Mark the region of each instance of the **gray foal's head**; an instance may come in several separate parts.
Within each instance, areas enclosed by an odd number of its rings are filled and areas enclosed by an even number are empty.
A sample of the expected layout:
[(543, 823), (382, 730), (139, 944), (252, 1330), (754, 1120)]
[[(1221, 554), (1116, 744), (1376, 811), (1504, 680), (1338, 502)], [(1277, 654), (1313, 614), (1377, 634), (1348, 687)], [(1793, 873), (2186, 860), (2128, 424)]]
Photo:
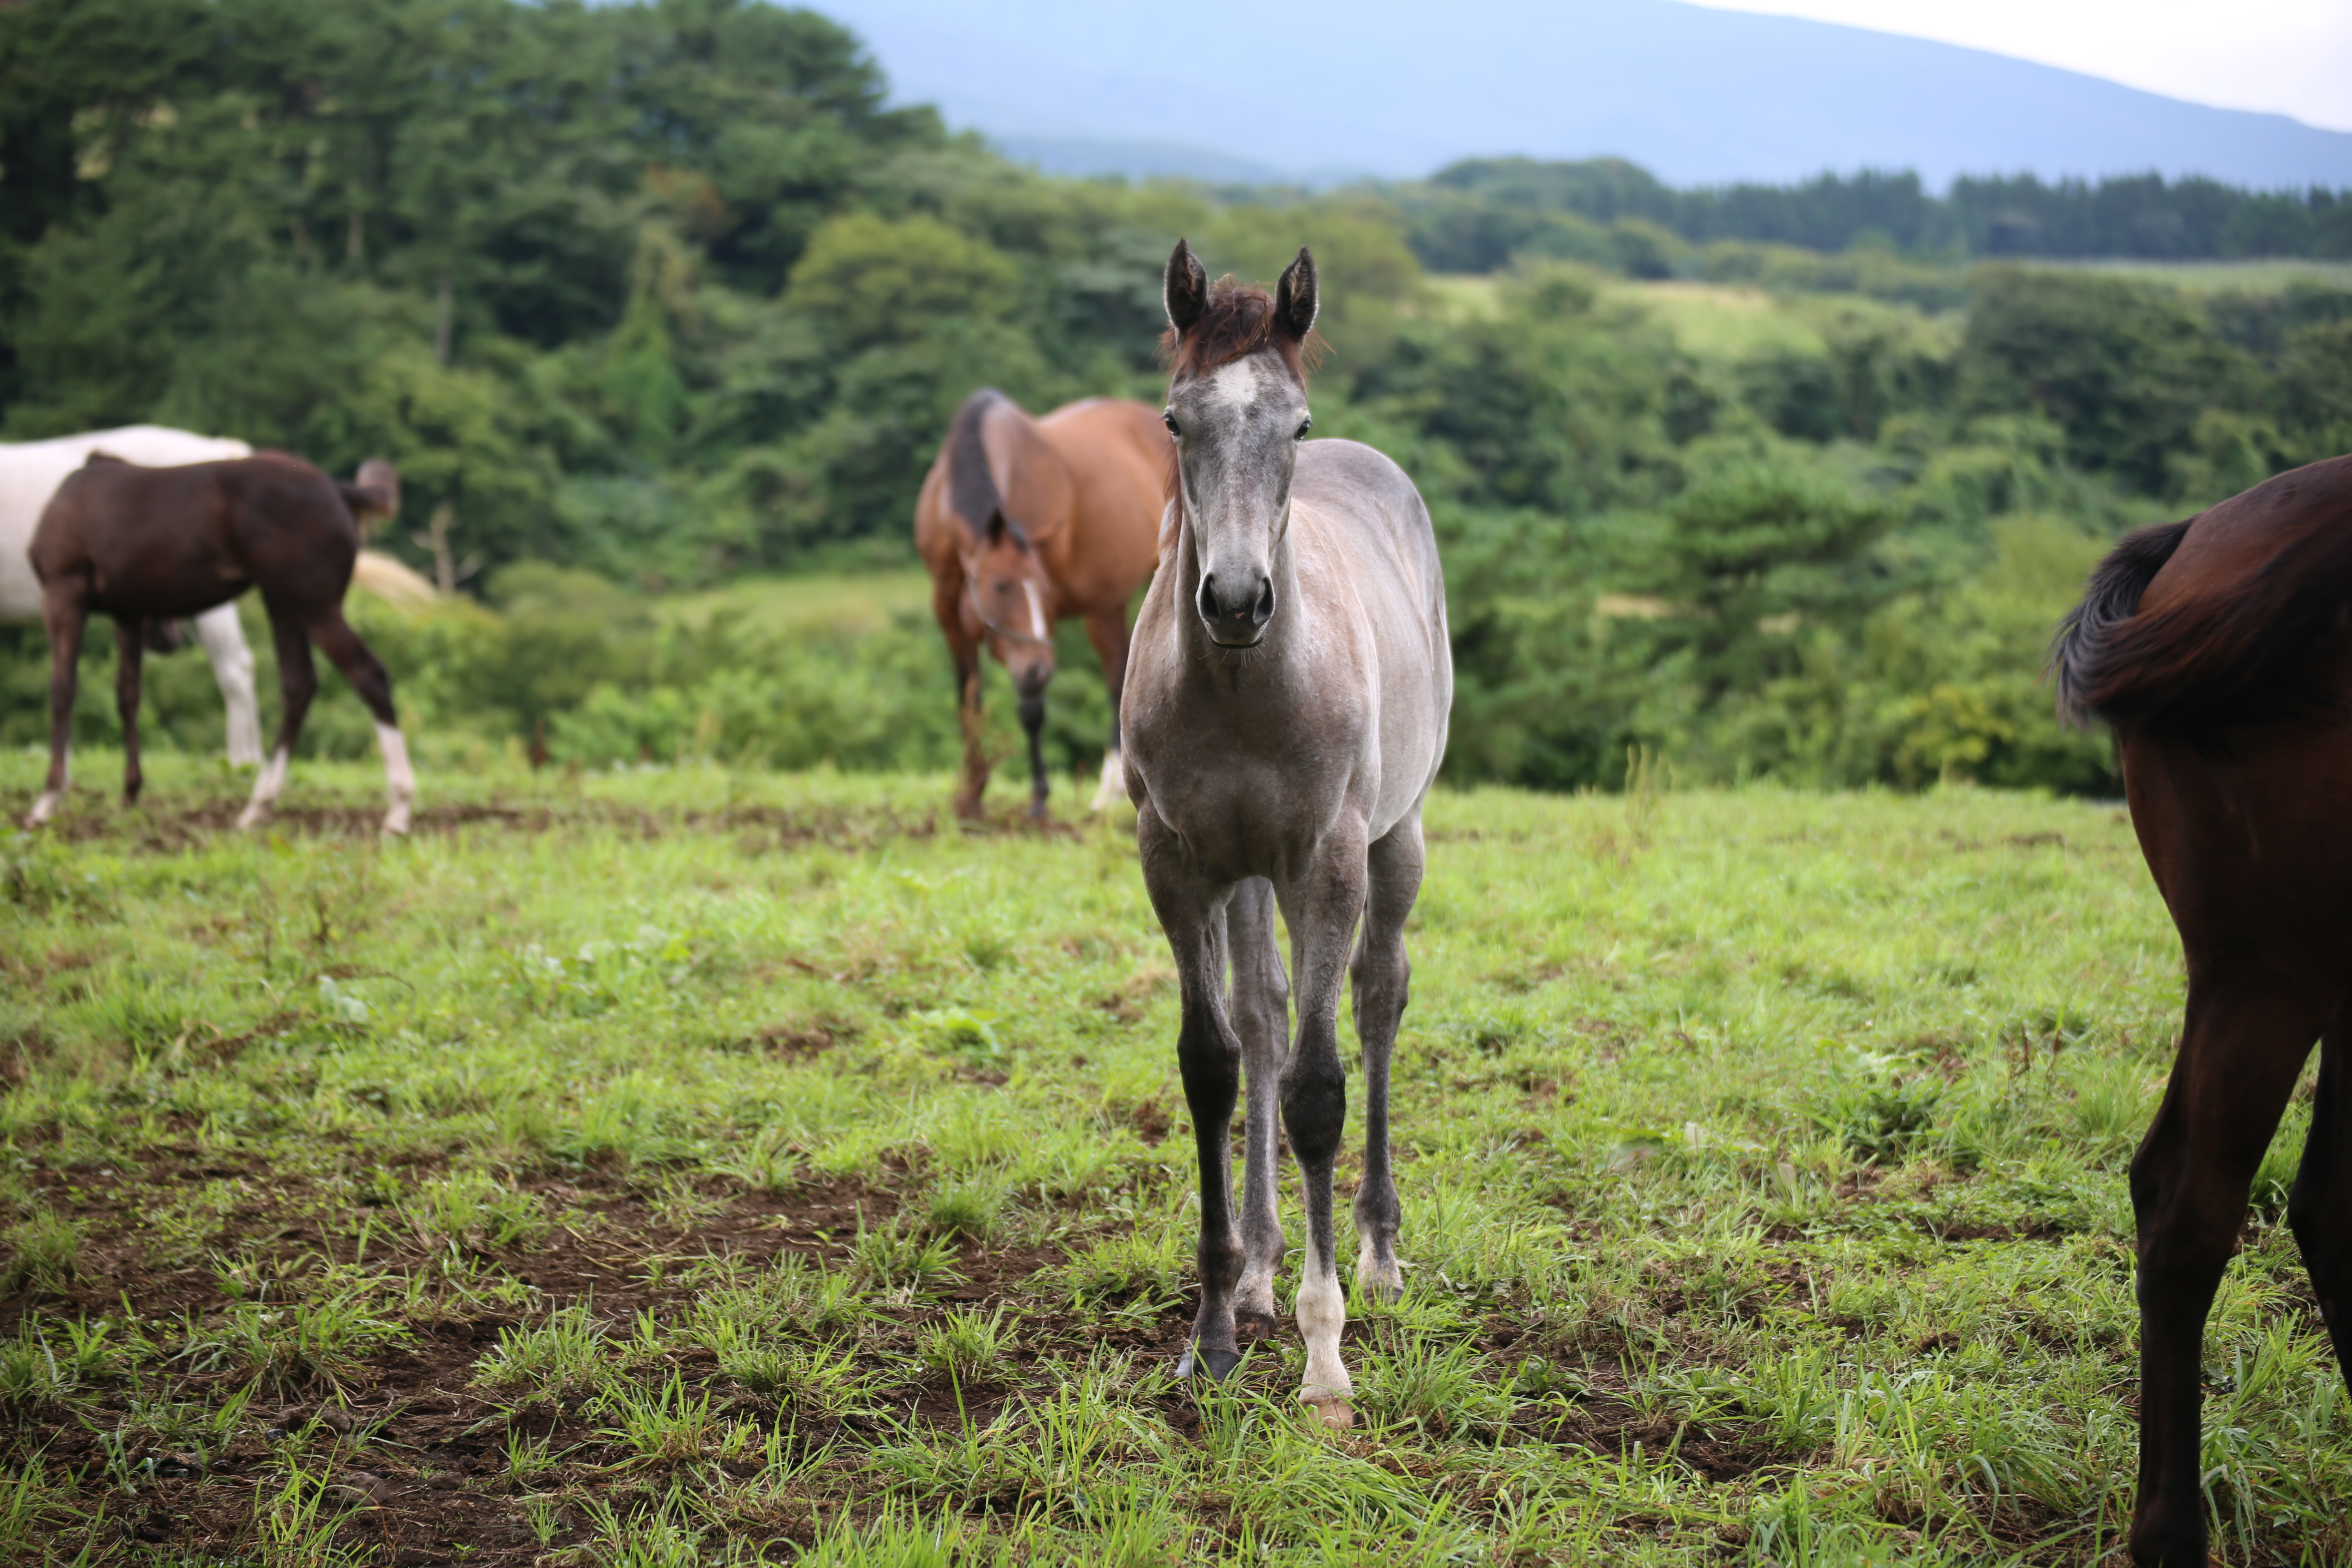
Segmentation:
[(1288, 524), (1296, 449), (1309, 429), (1304, 357), (1318, 308), (1317, 272), (1305, 247), (1280, 277), (1274, 295), (1223, 279), (1213, 286), (1186, 242), (1179, 240), (1163, 279), (1173, 369), (1165, 419), (1176, 440), (1178, 500), (1186, 519), (1201, 581), (1193, 605), (1214, 642), (1232, 648), (1255, 646), (1276, 611), (1275, 556)]

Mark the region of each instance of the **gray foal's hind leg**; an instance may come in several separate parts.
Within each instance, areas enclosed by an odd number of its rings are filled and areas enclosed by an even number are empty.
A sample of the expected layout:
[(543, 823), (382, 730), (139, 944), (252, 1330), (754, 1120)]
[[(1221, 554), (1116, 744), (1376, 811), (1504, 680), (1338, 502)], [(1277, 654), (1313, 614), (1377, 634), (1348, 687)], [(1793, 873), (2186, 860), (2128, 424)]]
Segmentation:
[(1417, 809), (1368, 851), (1369, 889), (1361, 938), (1350, 967), (1355, 1017), (1362, 1048), (1366, 1094), (1364, 1173), (1352, 1206), (1360, 1247), (1357, 1273), (1360, 1288), (1384, 1300), (1394, 1300), (1403, 1285), (1394, 1249), (1402, 1220), (1391, 1168), (1389, 1130), (1390, 1062), (1401, 1017), (1408, 1000), (1410, 966), (1403, 942), (1404, 925), (1416, 899), (1424, 867), (1424, 849)]
[(1271, 1338), (1279, 1329), (1273, 1285), (1287, 1243), (1278, 1219), (1279, 1078), (1287, 1055), (1289, 987), (1276, 938), (1274, 896), (1270, 882), (1253, 878), (1238, 885), (1227, 907), (1227, 931), (1233, 977), (1229, 1013), (1242, 1045), (1245, 1084), (1244, 1169), (1241, 1226), (1246, 1254), (1234, 1306), (1235, 1333), (1244, 1344)]
[(1192, 1116), (1200, 1170), (1201, 1230), (1197, 1256), (1202, 1293), (1192, 1332), (1176, 1371), (1179, 1378), (1190, 1376), (1197, 1365), (1221, 1379), (1241, 1360), (1234, 1331), (1234, 1293), (1244, 1259), (1231, 1212), (1230, 1123), (1239, 1088), (1241, 1045), (1224, 1016), (1226, 889), (1213, 887), (1202, 879), (1182, 843), (1148, 805), (1139, 813), (1138, 841), (1147, 888), (1172, 950), (1182, 1004), (1177, 1054), (1189, 1108)]
[(1365, 891), (1366, 864), (1363, 842), (1340, 826), (1330, 832), (1308, 872), (1281, 891), (1296, 952), (1298, 1038), (1281, 1076), (1282, 1118), (1299, 1168), (1307, 1235), (1295, 1310), (1308, 1354), (1299, 1398), (1318, 1407), (1328, 1425), (1342, 1427), (1352, 1425), (1352, 1386), (1339, 1352), (1346, 1302), (1336, 1268), (1332, 1204), (1333, 1167), (1346, 1121), (1345, 1068), (1338, 1047), (1336, 1012)]

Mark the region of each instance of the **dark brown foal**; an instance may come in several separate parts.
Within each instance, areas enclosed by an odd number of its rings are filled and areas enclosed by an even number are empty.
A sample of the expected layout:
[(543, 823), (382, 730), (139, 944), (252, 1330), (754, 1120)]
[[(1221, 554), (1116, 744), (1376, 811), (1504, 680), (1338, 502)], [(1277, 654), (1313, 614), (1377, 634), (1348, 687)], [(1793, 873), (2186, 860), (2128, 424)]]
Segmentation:
[(2185, 522), (2144, 530), (2125, 540), (2095, 574), (2085, 598), (2062, 631), (2053, 658), (2063, 710), (2115, 727), (2135, 830), (2183, 942), (2189, 977), (2185, 1025), (2169, 1085), (2129, 1172), (2137, 1224), (2141, 1351), (2139, 1490), (2128, 1542), (2137, 1563), (2200, 1568), (2209, 1561), (2201, 1471), (2201, 1342), (2205, 1319), (2243, 1222), (2251, 1184), (2315, 1038), (2322, 1051), (2314, 1120), (2288, 1212), (2340, 1364), (2352, 1369), (2352, 457), (2283, 474)]
[(64, 482), (45, 509), (26, 552), (42, 587), (51, 656), (52, 755), (45, 786), (27, 820), (37, 826), (53, 815), (68, 784), (71, 712), (86, 620), (95, 613), (116, 620), (120, 655), (118, 699), (124, 731), (126, 801), (136, 801), (142, 784), (137, 721), (143, 651), (151, 626), (206, 611), (257, 586), (272, 625), (284, 705), (278, 737), (238, 826), (262, 821), (279, 793), (318, 681), (310, 647), (314, 641), (352, 684), (374, 717), (391, 797), (383, 830), (406, 832), (415, 787), (385, 669), (344, 618), (341, 606), (361, 541), (354, 512), (387, 515), (397, 508), (397, 479), (389, 464), (373, 459), (354, 485), (341, 485), (308, 464), (279, 453), (167, 468), (144, 468), (98, 455)]

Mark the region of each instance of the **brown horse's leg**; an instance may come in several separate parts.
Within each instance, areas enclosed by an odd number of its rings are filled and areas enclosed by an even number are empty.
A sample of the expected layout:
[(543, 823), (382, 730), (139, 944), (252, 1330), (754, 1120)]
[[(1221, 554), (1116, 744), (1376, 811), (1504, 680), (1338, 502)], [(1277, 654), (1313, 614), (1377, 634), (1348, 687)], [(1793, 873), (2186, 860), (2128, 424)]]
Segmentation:
[(1033, 693), (1025, 691), (1018, 697), (1016, 711), (1024, 732), (1032, 771), (1032, 795), (1028, 813), (1031, 819), (1041, 820), (1045, 816), (1049, 781), (1043, 752), (1042, 734), (1045, 715), (1045, 690), (1041, 689)]
[(1245, 1258), (1231, 1214), (1230, 1124), (1239, 1089), (1242, 1045), (1224, 1014), (1227, 889), (1215, 888), (1202, 876), (1180, 838), (1148, 807), (1139, 814), (1138, 844), (1147, 888), (1176, 961), (1181, 1008), (1177, 1054), (1189, 1109), (1192, 1117), (1200, 1173), (1201, 1227), (1197, 1256), (1202, 1290), (1193, 1330), (1175, 1374), (1188, 1378), (1198, 1366), (1215, 1378), (1224, 1377), (1241, 1359), (1234, 1321), (1234, 1291)]
[(2337, 1002), (2317, 1006), (2277, 972), (2242, 966), (2231, 973), (2192, 975), (2182, 1044), (2158, 1115), (2130, 1165), (2130, 1187), (2137, 1222), (2141, 1343), (2139, 1490), (2128, 1542), (2136, 1563), (2169, 1568), (2205, 1568), (2207, 1528), (2201, 1486), (2201, 1349), (2206, 1315), (2242, 1224), (2252, 1181), (2311, 1045)]
[(1098, 789), (1089, 809), (1098, 812), (1107, 811), (1127, 795), (1121, 753), (1119, 707), (1131, 638), (1122, 605), (1086, 616), (1084, 628), (1103, 668), (1112, 712), (1108, 748)]
[(1245, 1258), (1235, 1297), (1234, 1320), (1237, 1340), (1245, 1343), (1272, 1338), (1279, 1330), (1273, 1285), (1287, 1244), (1278, 1216), (1279, 1079), (1287, 1057), (1289, 986), (1276, 940), (1273, 889), (1264, 879), (1251, 879), (1238, 885), (1228, 904), (1226, 917), (1232, 978), (1228, 1012), (1242, 1046), (1246, 1105), (1244, 1133), (1244, 1168), (1241, 1224)]
[(142, 662), (148, 623), (141, 619), (117, 617), (118, 676), (117, 696), (125, 756), (123, 798), (126, 805), (136, 804), (143, 785), (138, 723), (142, 692)]
[(389, 805), (382, 830), (394, 834), (406, 834), (410, 825), (415, 784), (404, 738), (398, 727), (389, 676), (379, 660), (335, 606), (310, 626), (310, 636), (356, 689), (374, 718), (380, 750), (386, 773)]
[(51, 655), (50, 707), (52, 725), (49, 765), (42, 792), (28, 815), (26, 826), (37, 826), (45, 823), (60, 805), (68, 784), (71, 718), (77, 692), (78, 668), (87, 618), (86, 604), (79, 584), (61, 579), (46, 586), (43, 611)]
[(2352, 1010), (2333, 1022), (2325, 1035), (2311, 1129), (2288, 1206), (2289, 1221), (2306, 1265), (2339, 1364), (2339, 1373), (2352, 1383), (2352, 1068), (2344, 1056), (2352, 1040)]
[(286, 607), (266, 600), (281, 679), (282, 715), (277, 742), (266, 763), (247, 805), (236, 822), (240, 828), (251, 828), (265, 819), (284, 786), (290, 764), (291, 748), (298, 740), (318, 683), (308, 635), (296, 615)]
[(969, 658), (958, 648), (956, 661), (959, 719), (963, 746), (962, 772), (952, 805), (959, 818), (975, 821), (984, 818), (982, 798), (991, 770), (985, 752), (982, 702), (982, 670), (976, 653)]
[(1352, 1206), (1360, 1247), (1356, 1275), (1360, 1288), (1385, 1300), (1395, 1300), (1403, 1284), (1394, 1248), (1402, 1216), (1391, 1171), (1389, 1124), (1390, 1063), (1397, 1030), (1408, 999), (1410, 968), (1403, 939), (1404, 925), (1417, 897), (1426, 858), (1417, 811), (1401, 822), (1368, 850), (1369, 889), (1361, 937), (1351, 965), (1354, 1014), (1362, 1049), (1366, 1100), (1364, 1173)]
[(1280, 1079), (1283, 1120), (1299, 1170), (1307, 1237), (1295, 1310), (1307, 1356), (1299, 1398), (1318, 1408), (1328, 1425), (1343, 1427), (1352, 1424), (1352, 1385), (1339, 1353), (1346, 1300), (1337, 1274), (1332, 1206), (1334, 1166), (1346, 1119), (1345, 1068), (1338, 1047), (1338, 1005), (1367, 889), (1367, 849), (1360, 823), (1344, 821), (1328, 833), (1305, 873), (1277, 890), (1293, 940), (1298, 1017), (1297, 1040)]

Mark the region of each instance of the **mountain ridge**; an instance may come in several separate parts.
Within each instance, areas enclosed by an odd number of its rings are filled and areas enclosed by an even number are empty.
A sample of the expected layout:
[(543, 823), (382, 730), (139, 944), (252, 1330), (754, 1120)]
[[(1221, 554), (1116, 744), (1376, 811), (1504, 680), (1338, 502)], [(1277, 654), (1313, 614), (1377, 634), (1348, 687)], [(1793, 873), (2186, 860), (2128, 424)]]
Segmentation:
[(1235, 164), (1318, 185), (1357, 177), (1418, 178), (1463, 157), (1521, 153), (1540, 158), (1627, 157), (1677, 185), (1795, 181), (1832, 169), (1912, 169), (1939, 190), (1958, 174), (2034, 174), (2047, 179), (2141, 174), (2200, 174), (2259, 189), (2352, 185), (2352, 132), (2320, 130), (2283, 116), (2198, 105), (2073, 71), (1971, 48), (1806, 19), (1711, 9), (1671, 0), (1463, 0), (1440, 16), (1409, 0), (1293, 0), (1279, 28), (1189, 25), (1191, 16), (1120, 0), (1034, 0), (983, 15), (945, 0), (819, 0), (824, 11), (859, 32), (890, 77), (898, 100), (936, 102), (950, 121), (1058, 172), (1198, 173)]

